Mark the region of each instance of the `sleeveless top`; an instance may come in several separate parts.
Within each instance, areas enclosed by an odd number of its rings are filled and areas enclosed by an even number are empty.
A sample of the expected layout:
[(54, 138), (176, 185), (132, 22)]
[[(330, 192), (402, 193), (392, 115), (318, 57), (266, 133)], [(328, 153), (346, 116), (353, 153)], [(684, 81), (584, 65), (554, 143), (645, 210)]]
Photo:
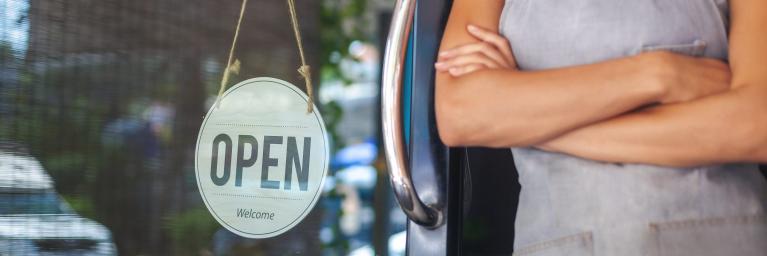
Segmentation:
[[(767, 220), (764, 215), (767, 204), (767, 183), (755, 164), (738, 163), (690, 168), (675, 168), (638, 164), (619, 164), (594, 161), (565, 154), (547, 152), (531, 148), (512, 148), (521, 188), (515, 231), (515, 255), (767, 255)], [(646, 51), (665, 50), (688, 55), (727, 59), (728, 37), (728, 0), (507, 0), (500, 20), (500, 31), (509, 41), (520, 70), (536, 70), (586, 64), (633, 55)]]

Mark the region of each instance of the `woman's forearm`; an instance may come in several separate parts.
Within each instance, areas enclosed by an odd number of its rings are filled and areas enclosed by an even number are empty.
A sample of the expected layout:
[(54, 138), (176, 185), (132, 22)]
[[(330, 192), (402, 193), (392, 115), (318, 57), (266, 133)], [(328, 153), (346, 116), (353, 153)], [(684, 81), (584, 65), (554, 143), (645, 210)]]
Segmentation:
[(570, 154), (590, 159), (609, 162), (638, 163), (685, 167), (708, 164), (732, 162), (767, 162), (767, 105), (765, 88), (753, 86), (735, 89), (727, 93), (712, 96), (686, 103), (658, 106), (644, 111), (628, 114), (571, 131), (559, 137), (538, 145), (542, 149)]
[(644, 112), (629, 114), (581, 128), (539, 145), (543, 148), (603, 161), (645, 163), (676, 166), (691, 166), (712, 163), (741, 162), (767, 162), (767, 76), (765, 72), (767, 56), (767, 34), (764, 29), (767, 24), (767, 1), (732, 0), (731, 4), (732, 14), (729, 39), (730, 55), (729, 61), (732, 71), (732, 89), (726, 93), (711, 96), (687, 103), (662, 106)]
[(653, 75), (646, 72), (649, 65), (640, 55), (588, 65), (540, 71), (525, 71), (489, 69), (458, 77), (453, 77), (444, 73), (438, 74), (436, 80), (436, 106), (437, 118), (440, 135), (445, 143), (451, 145), (476, 145), (506, 147), (532, 145), (555, 137), (573, 129), (624, 113), (642, 106), (659, 101), (665, 92), (661, 84), (650, 79)]

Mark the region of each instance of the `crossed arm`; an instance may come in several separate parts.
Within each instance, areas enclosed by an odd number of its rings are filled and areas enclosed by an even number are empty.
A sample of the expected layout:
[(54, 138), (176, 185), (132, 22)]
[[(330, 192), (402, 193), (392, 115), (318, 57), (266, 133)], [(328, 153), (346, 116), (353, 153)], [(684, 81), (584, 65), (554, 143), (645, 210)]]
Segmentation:
[[(562, 69), (529, 72), (516, 70), (513, 58), (493, 62), (513, 68), (497, 67), (479, 60), (493, 59), (492, 51), (477, 51), (463, 58), (464, 62), (458, 65), (452, 57), (453, 66), (436, 67), (445, 71), (437, 74), (436, 104), (439, 133), (448, 145), (478, 145), (499, 147), (522, 146), (535, 146), (545, 150), (562, 152), (600, 161), (642, 163), (673, 166), (690, 166), (714, 163), (737, 162), (767, 162), (767, 32), (767, 2), (754, 0), (731, 0), (730, 59), (727, 76), (706, 77), (698, 74), (721, 74), (721, 67), (710, 61), (654, 53), (599, 63)], [(463, 45), (481, 42), (466, 31), (466, 25), (471, 24), (492, 29), (496, 27), (503, 1), (480, 1), (456, 0), (447, 26), (441, 50), (459, 48)], [(654, 102), (662, 104), (638, 111), (631, 111)], [(677, 72), (672, 74), (650, 67), (659, 66)], [(486, 40), (497, 47), (497, 52), (504, 52), (502, 44)], [(723, 78), (727, 87), (717, 86)], [(628, 89), (638, 87), (647, 89), (643, 91)]]

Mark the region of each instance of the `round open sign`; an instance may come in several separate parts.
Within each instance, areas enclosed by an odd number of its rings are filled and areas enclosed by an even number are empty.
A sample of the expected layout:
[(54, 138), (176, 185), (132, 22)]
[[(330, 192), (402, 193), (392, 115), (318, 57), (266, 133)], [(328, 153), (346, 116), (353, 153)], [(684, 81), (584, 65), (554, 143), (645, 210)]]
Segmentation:
[(304, 219), (319, 199), (328, 167), (329, 151), (327, 136), (323, 120), (318, 111), (306, 112), (307, 96), (290, 83), (275, 78), (254, 78), (239, 83), (225, 92), (218, 105), (211, 107), (202, 124), (196, 145), (195, 170), (200, 193), (209, 211), (222, 226), (239, 235), (250, 238), (264, 238), (276, 236), (289, 230)]

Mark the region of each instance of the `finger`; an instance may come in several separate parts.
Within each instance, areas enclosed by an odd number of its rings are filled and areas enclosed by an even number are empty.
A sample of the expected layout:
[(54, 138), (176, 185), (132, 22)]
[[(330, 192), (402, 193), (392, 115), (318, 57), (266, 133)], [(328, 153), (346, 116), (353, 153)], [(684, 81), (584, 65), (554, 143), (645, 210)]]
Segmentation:
[(510, 65), (501, 53), (491, 45), (486, 43), (471, 43), (440, 53), (439, 61), (448, 61), (451, 59), (461, 56), (480, 54), (490, 59), (504, 67), (510, 67)]
[(708, 65), (709, 65), (716, 68), (729, 70), (729, 65), (725, 62), (718, 59), (712, 58), (702, 58), (701, 61), (702, 61)]
[(450, 68), (448, 64), (444, 62), (436, 62), (434, 65), (435, 69), (438, 71), (447, 72)]
[[(731, 74), (729, 65), (722, 61), (714, 58), (694, 57), (682, 54), (670, 53), (672, 57), (681, 61), (679, 66), (682, 70), (683, 74), (693, 81), (700, 82), (714, 81), (718, 83), (722, 81), (729, 81)], [(708, 80), (706, 81), (700, 81), (702, 80)]]
[(700, 65), (692, 70), (690, 70), (690, 74), (688, 80), (691, 81), (690, 86), (701, 86), (705, 91), (712, 92), (721, 92), (726, 90), (730, 88), (731, 80), (731, 75), (728, 69), (722, 69), (718, 67), (704, 65)]
[(507, 39), (495, 32), (484, 29), (477, 26), (472, 25), (468, 25), (467, 29), (471, 35), (482, 41), (491, 43), (503, 53), (509, 63), (514, 63), (513, 53)]
[(692, 79), (693, 86), (702, 86), (708, 90), (714, 89), (712, 90), (717, 91), (728, 89), (730, 84), (727, 74), (723, 74), (714, 72), (709, 73), (701, 76), (698, 76)]
[(726, 81), (724, 81), (720, 79), (700, 79), (705, 81), (698, 81), (698, 85), (697, 83), (696, 86), (700, 86), (703, 85), (704, 87), (702, 88), (706, 93), (701, 96), (709, 95), (713, 93), (717, 93), (724, 92), (730, 89), (730, 83)]
[(489, 68), (499, 68), (503, 67), (492, 59), (480, 53), (474, 53), (466, 55), (460, 55), (448, 60), (439, 62), (445, 64), (444, 68), (448, 68), (447, 69), (459, 66), (464, 66), (474, 64), (480, 64), (484, 65)]
[(448, 72), (453, 76), (458, 77), (472, 73), (486, 68), (484, 65), (478, 64), (471, 64), (469, 65), (462, 66), (450, 68)]
[(723, 69), (720, 67), (709, 67), (705, 73), (703, 77), (717, 83), (723, 83), (727, 84), (727, 88), (731, 82), (731, 73), (729, 69)]
[(692, 62), (692, 67), (703, 77), (707, 79), (716, 79), (716, 81), (724, 81), (729, 82), (731, 77), (731, 72), (730, 68), (728, 64), (718, 59), (710, 58), (691, 58)]
[(442, 61), (462, 55), (467, 55), (477, 53), (481, 53), (492, 59), (496, 62), (502, 66), (508, 68), (512, 66), (510, 64), (500, 51), (491, 44), (487, 43), (472, 43), (461, 46), (446, 51), (440, 52), (439, 57), (440, 61)]

